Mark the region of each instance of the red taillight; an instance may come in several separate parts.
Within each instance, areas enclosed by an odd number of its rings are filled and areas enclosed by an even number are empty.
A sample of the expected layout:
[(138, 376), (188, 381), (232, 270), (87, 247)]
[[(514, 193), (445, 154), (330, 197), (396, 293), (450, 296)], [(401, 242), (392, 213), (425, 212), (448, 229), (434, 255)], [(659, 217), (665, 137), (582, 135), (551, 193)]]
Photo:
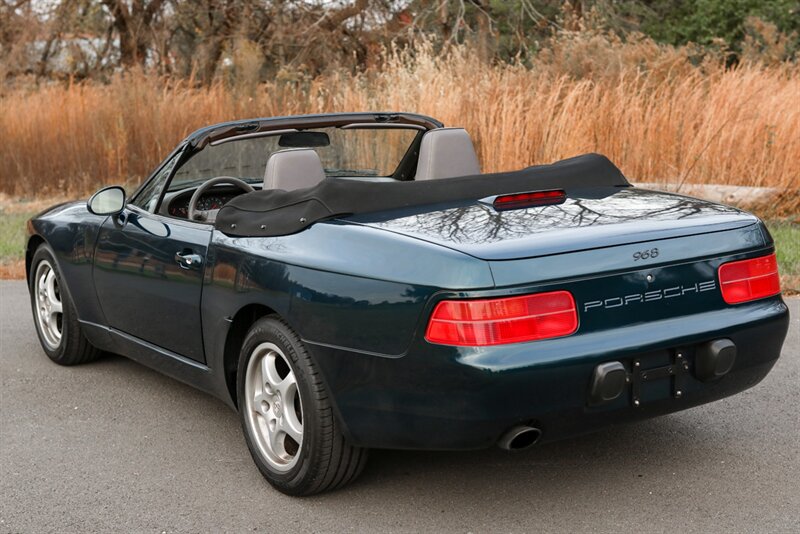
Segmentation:
[(483, 346), (530, 341), (569, 335), (576, 331), (578, 323), (575, 301), (568, 291), (556, 291), (515, 297), (479, 300), (449, 300), (438, 303), (431, 317), (425, 337), (427, 341), (440, 344), (466, 346)]
[(722, 264), (718, 271), (722, 296), (726, 303), (735, 304), (772, 296), (780, 293), (780, 282), (776, 257), (774, 253), (766, 256)]
[(510, 194), (497, 196), (492, 203), (494, 208), (499, 211), (506, 209), (512, 209), (542, 205), (558, 204), (562, 202), (566, 199), (566, 193), (562, 190), (548, 190), (546, 191), (540, 191)]

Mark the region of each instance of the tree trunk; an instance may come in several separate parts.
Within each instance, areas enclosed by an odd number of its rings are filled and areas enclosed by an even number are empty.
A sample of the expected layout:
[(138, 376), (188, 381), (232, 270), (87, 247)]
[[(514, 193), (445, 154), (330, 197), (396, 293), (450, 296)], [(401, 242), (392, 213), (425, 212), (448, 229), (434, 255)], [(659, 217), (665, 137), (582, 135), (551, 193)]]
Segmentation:
[(112, 25), (119, 37), (120, 65), (126, 68), (137, 66), (145, 67), (151, 37), (149, 33), (149, 27), (155, 16), (163, 6), (164, 0), (152, 0), (145, 5), (143, 1), (132, 2), (130, 10), (125, 0), (103, 0), (103, 4), (108, 8), (112, 18)]

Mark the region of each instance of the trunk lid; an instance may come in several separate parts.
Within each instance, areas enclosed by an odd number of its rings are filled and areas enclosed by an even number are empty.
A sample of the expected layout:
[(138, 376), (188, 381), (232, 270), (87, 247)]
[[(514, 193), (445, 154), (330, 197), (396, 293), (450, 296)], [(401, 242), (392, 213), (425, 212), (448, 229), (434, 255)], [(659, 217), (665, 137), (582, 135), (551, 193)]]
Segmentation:
[(635, 188), (593, 188), (568, 191), (567, 199), (561, 204), (500, 211), (478, 201), (421, 212), (419, 208), (361, 215), (347, 220), (433, 243), (463, 252), (477, 258), (491, 261), (529, 258), (718, 232), (751, 226), (758, 222), (757, 218), (734, 208), (680, 195)]
[(358, 223), (409, 236), (454, 249), (486, 261), (489, 265), (495, 288), (503, 288), (510, 295), (562, 290), (568, 290), (575, 298), (580, 324), (578, 333), (605, 330), (651, 321), (660, 321), (718, 310), (727, 307), (720, 293), (717, 272), (721, 263), (768, 253), (772, 243), (756, 217), (731, 207), (673, 194), (633, 188), (604, 188), (568, 191), (568, 198), (560, 204), (497, 212), (492, 206), (477, 202), (418, 213), (372, 215), (373, 219), (359, 218)]

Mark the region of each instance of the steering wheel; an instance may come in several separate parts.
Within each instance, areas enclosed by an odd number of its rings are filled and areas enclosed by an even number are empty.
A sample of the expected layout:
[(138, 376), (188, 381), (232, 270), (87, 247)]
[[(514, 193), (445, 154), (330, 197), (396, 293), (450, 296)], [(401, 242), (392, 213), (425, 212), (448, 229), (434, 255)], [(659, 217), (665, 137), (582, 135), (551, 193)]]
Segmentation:
[(227, 176), (220, 176), (207, 181), (197, 188), (191, 198), (188, 205), (188, 213), (187, 217), (189, 220), (202, 222), (215, 220), (218, 209), (208, 210), (198, 210), (196, 207), (197, 203), (203, 194), (212, 187), (222, 183), (233, 184), (247, 193), (255, 191), (253, 187), (239, 178)]

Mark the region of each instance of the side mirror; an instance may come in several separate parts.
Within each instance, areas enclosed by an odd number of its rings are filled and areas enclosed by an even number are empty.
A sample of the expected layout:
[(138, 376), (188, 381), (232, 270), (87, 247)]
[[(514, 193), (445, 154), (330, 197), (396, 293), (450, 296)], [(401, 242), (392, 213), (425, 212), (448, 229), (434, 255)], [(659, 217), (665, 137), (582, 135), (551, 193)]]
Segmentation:
[(126, 196), (123, 188), (119, 186), (110, 186), (99, 190), (91, 197), (87, 203), (87, 209), (92, 213), (98, 215), (111, 215), (120, 213), (123, 209), (125, 205)]

